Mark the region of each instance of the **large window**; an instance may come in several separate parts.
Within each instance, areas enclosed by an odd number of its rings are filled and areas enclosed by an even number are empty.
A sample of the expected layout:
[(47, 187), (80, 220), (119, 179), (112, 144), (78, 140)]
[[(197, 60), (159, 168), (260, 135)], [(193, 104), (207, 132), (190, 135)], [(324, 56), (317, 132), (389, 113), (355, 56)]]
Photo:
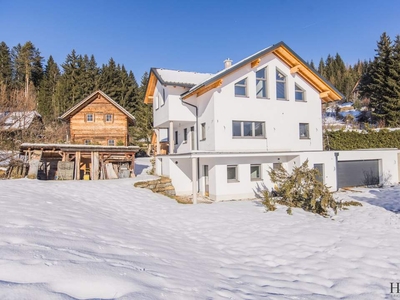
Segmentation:
[(228, 165), (227, 168), (227, 181), (230, 182), (236, 182), (238, 181), (237, 170), (237, 165)]
[(247, 78), (244, 79), (240, 81), (235, 84), (235, 96), (247, 96)]
[(277, 99), (286, 99), (286, 77), (283, 73), (278, 70), (276, 70), (276, 87)]
[(265, 68), (256, 72), (256, 97), (259, 98), (267, 98), (267, 77), (266, 73), (267, 69)]
[(305, 101), (305, 93), (304, 89), (302, 89), (299, 85), (295, 84), (295, 101)]
[(235, 137), (240, 138), (238, 137), (247, 138), (264, 138), (265, 136), (265, 124), (264, 122), (244, 121), (233, 121), (232, 124), (232, 136)]
[(257, 164), (258, 165), (252, 165), (254, 164), (250, 165), (250, 173), (251, 179), (252, 181), (261, 180), (261, 165)]
[(299, 126), (299, 135), (300, 139), (308, 139), (310, 138), (309, 129), (309, 124), (307, 123), (300, 123)]
[(201, 123), (201, 140), (206, 140), (206, 123)]

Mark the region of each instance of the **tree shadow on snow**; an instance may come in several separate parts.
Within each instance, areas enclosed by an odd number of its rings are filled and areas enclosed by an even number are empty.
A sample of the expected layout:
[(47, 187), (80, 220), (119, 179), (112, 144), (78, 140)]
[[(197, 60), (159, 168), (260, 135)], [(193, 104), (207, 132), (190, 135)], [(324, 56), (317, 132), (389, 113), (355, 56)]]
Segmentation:
[(372, 205), (376, 206), (381, 207), (389, 211), (399, 214), (400, 212), (400, 187), (396, 187), (392, 188), (373, 189), (368, 192), (374, 196), (372, 197), (367, 197), (352, 195), (351, 196), (354, 200), (366, 202)]

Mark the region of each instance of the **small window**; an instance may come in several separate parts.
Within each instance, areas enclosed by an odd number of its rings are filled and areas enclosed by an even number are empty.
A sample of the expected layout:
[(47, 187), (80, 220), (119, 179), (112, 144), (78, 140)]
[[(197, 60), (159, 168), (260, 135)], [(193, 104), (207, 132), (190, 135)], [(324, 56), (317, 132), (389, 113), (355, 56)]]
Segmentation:
[(112, 140), (108, 140), (108, 146), (115, 146), (115, 140), (111, 139)]
[(206, 123), (202, 123), (201, 126), (201, 140), (206, 140)]
[(261, 178), (261, 165), (257, 164), (259, 165), (252, 165), (250, 166), (250, 170), (251, 180), (253, 181), (260, 180)]
[(178, 131), (175, 131), (175, 133), (174, 144), (177, 145), (178, 143)]
[(91, 140), (87, 139), (84, 140), (84, 145), (90, 145), (91, 144)]
[(233, 121), (232, 124), (233, 134), (234, 138), (236, 135), (236, 137), (240, 137), (241, 135), (241, 124), (242, 122), (237, 121)]
[(256, 72), (256, 97), (259, 98), (267, 98), (267, 77), (266, 73), (267, 69), (265, 68)]
[(162, 94), (162, 99), (161, 106), (163, 106), (165, 104), (166, 100), (166, 93), (164, 88)]
[(300, 123), (299, 126), (299, 135), (300, 139), (308, 139), (310, 138), (309, 131), (309, 124), (307, 123)]
[(236, 182), (238, 181), (237, 172), (237, 165), (228, 165), (227, 168), (227, 181), (230, 182)]
[(247, 96), (247, 78), (244, 79), (240, 81), (235, 84), (235, 96)]
[(86, 121), (89, 122), (93, 122), (94, 121), (93, 114), (89, 113), (91, 114), (87, 114), (86, 117)]
[(301, 87), (296, 84), (295, 85), (295, 101), (305, 101), (305, 92)]
[(324, 164), (314, 164), (314, 170), (315, 168), (318, 172), (319, 173), (315, 176), (316, 180), (322, 183), (324, 183)]
[(277, 99), (286, 99), (286, 77), (283, 73), (278, 70), (276, 70), (276, 87)]
[(106, 114), (105, 117), (106, 122), (113, 122), (113, 115), (111, 114)]
[(273, 163), (273, 170), (278, 170), (282, 167), (282, 163)]
[(187, 139), (188, 131), (186, 127), (184, 130), (183, 142), (186, 143), (187, 141)]

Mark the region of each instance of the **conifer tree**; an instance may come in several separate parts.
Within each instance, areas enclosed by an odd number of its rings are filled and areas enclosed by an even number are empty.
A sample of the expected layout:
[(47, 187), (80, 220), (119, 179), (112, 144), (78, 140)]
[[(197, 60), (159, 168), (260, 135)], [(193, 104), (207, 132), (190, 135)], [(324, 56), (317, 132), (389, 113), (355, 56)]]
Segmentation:
[[(6, 102), (8, 101), (12, 78), (12, 68), (11, 55), (10, 50), (5, 42), (1, 42), (0, 45), (0, 106), (5, 106), (6, 106)], [(0, 111), (2, 108), (0, 107)]]
[(58, 66), (54, 60), (52, 56), (50, 56), (45, 67), (43, 79), (41, 82), (38, 97), (38, 110), (39, 112), (45, 120), (55, 120), (60, 114), (60, 110), (58, 106), (58, 102), (56, 98), (56, 91), (58, 82), (60, 75), (60, 71)]

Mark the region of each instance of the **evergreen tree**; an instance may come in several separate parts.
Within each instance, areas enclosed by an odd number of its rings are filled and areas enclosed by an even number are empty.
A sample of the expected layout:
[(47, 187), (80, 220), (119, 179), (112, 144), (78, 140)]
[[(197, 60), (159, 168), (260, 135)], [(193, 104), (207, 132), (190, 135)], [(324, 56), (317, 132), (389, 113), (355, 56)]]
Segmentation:
[(392, 127), (400, 127), (400, 36), (397, 35), (393, 44), (392, 51), (392, 59), (388, 59), (388, 76), (384, 86), (384, 94), (381, 96), (384, 100), (384, 109), (386, 114), (385, 119), (387, 126)]
[(325, 66), (323, 58), (321, 58), (319, 64), (318, 69), (318, 73), (324, 76), (324, 72)]
[(9, 91), (11, 86), (12, 76), (12, 65), (10, 49), (8, 47), (5, 42), (1, 42), (0, 45), (0, 111), (2, 108), (1, 106), (7, 106), (6, 102), (8, 101), (9, 95)]
[(52, 56), (50, 56), (45, 67), (44, 75), (40, 85), (39, 93), (38, 98), (38, 110), (45, 120), (56, 120), (60, 113), (60, 109), (58, 106), (58, 102), (56, 98), (56, 91), (58, 82), (60, 75), (60, 71), (58, 66), (55, 62)]

